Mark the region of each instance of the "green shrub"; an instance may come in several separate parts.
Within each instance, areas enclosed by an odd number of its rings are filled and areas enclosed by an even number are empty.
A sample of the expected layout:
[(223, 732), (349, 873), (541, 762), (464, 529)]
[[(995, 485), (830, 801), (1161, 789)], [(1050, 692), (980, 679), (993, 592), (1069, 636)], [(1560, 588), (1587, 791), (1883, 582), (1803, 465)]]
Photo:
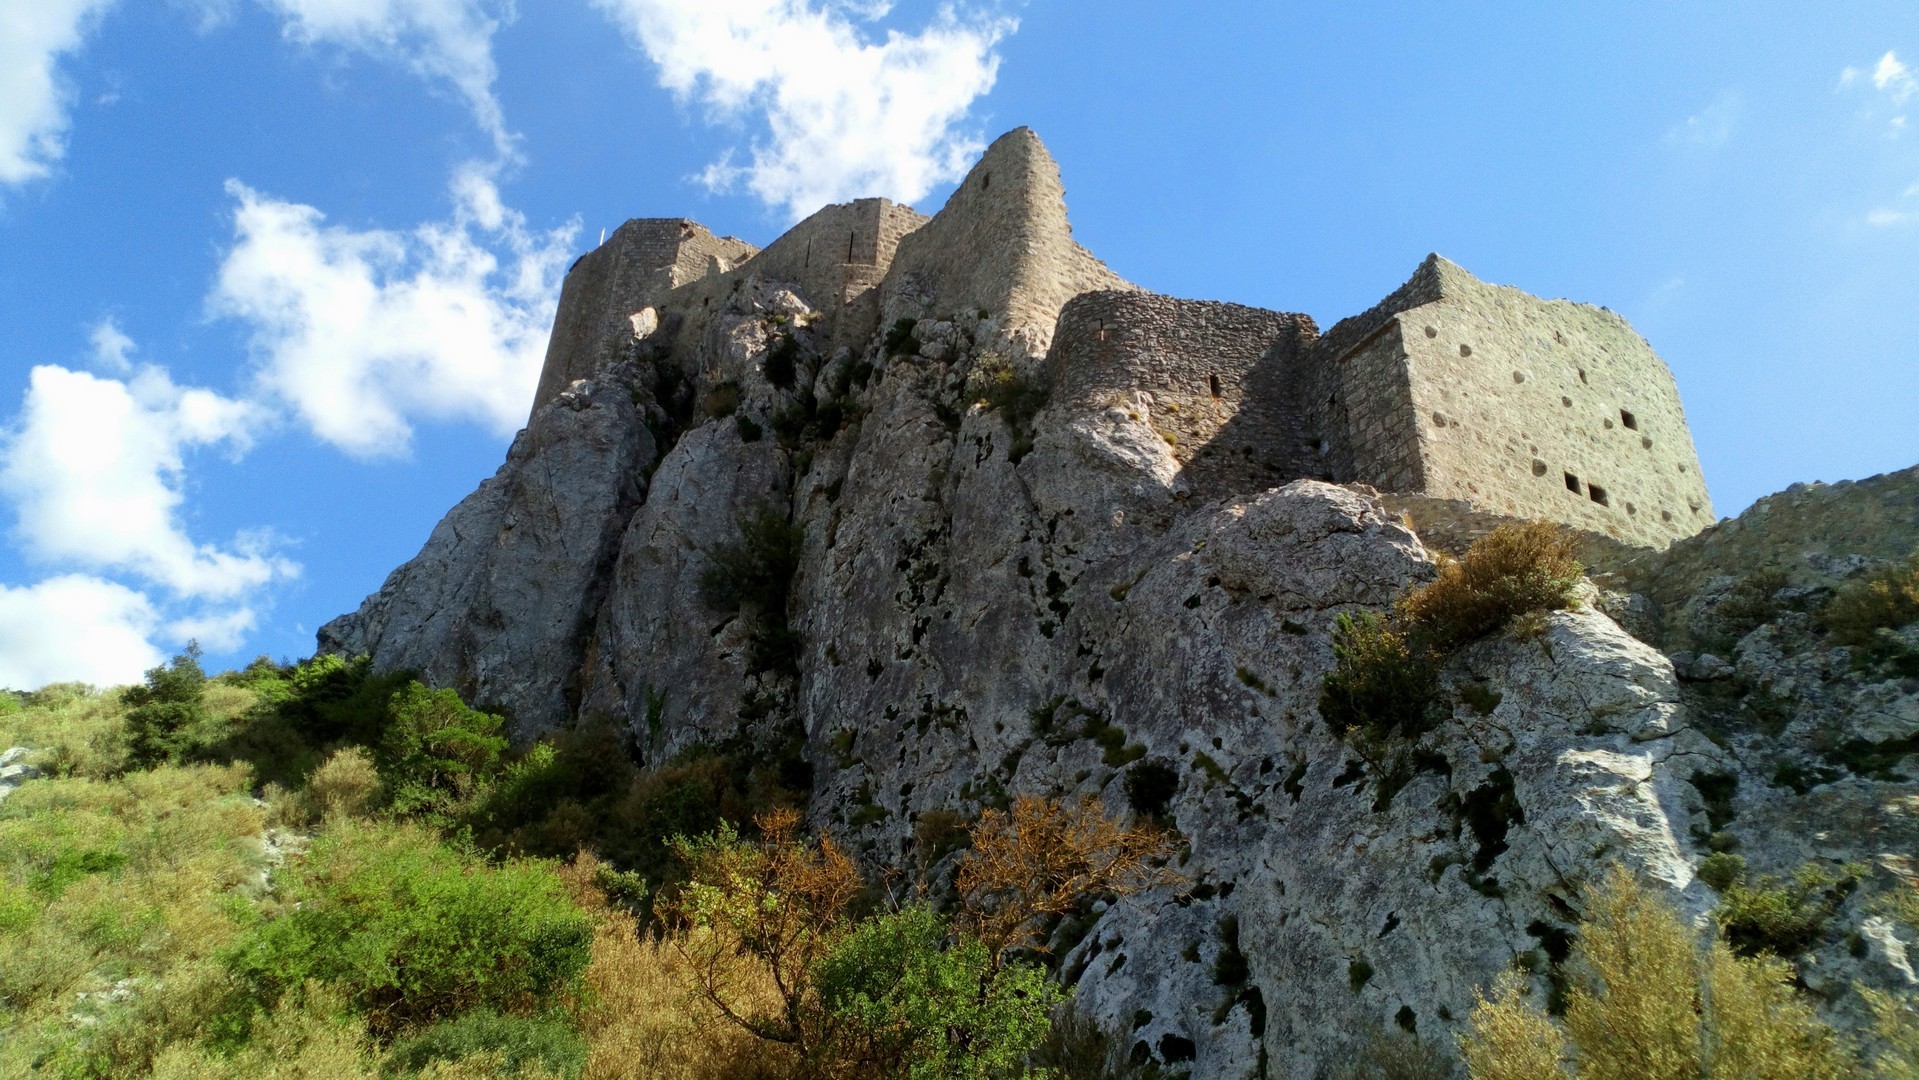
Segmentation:
[(1033, 447), (1032, 421), (1048, 402), (1051, 388), (1044, 380), (1023, 374), (1003, 357), (991, 355), (980, 359), (971, 374), (969, 389), (980, 402), (1001, 415), (1013, 433), (1013, 442), (1008, 451), (1008, 460), (1016, 465)]
[(1472, 544), (1459, 559), (1442, 564), (1436, 579), (1401, 598), (1395, 610), (1411, 629), (1437, 649), (1447, 649), (1500, 630), (1516, 617), (1529, 613), (1563, 609), (1572, 605), (1571, 591), (1580, 581), (1584, 569), (1574, 556), (1572, 539), (1562, 527), (1543, 521), (1502, 525)]
[(780, 333), (768, 349), (763, 371), (768, 382), (776, 388), (789, 389), (794, 386), (797, 378), (800, 347), (797, 339), (792, 333)]
[(1742, 862), (1727, 887), (1719, 890), (1722, 898), (1715, 916), (1728, 943), (1741, 955), (1752, 956), (1767, 953), (1788, 958), (1799, 954), (1816, 942), (1833, 912), (1857, 883), (1855, 879), (1815, 864), (1804, 865), (1787, 881), (1766, 877), (1748, 883)]
[(1717, 892), (1723, 893), (1744, 880), (1746, 872), (1746, 861), (1744, 857), (1730, 852), (1714, 852), (1703, 859), (1697, 870), (1698, 878)]
[(1128, 768), (1123, 781), (1124, 790), (1129, 806), (1138, 814), (1151, 820), (1163, 817), (1172, 799), (1178, 792), (1180, 779), (1177, 770), (1169, 763), (1157, 760), (1147, 760), (1134, 763)]
[(1822, 621), (1833, 638), (1843, 644), (1865, 646), (1873, 644), (1878, 630), (1898, 628), (1919, 620), (1919, 552), (1905, 562), (1882, 570), (1860, 581), (1849, 583), (1838, 590), (1823, 612)]
[(393, 807), (403, 813), (437, 809), (473, 791), (476, 785), (491, 777), (508, 742), (498, 733), (504, 721), (498, 716), (468, 708), (453, 690), (431, 690), (414, 681), (395, 695), (390, 706), (390, 724), (381, 745), (383, 764), (381, 771)]
[(749, 642), (749, 669), (755, 671), (796, 672), (802, 641), (787, 621), (788, 596), (803, 553), (805, 530), (772, 504), (764, 504), (738, 519), (739, 540), (717, 546), (708, 552), (709, 563), (699, 578), (703, 599), (716, 610), (731, 613), (749, 610), (756, 620)]
[(381, 1073), (389, 1076), (422, 1071), (437, 1061), (455, 1062), (487, 1054), (502, 1074), (511, 1075), (531, 1066), (570, 1078), (578, 1077), (585, 1064), (588, 1050), (586, 1041), (563, 1013), (551, 1012), (535, 1016), (512, 1016), (481, 1008), (443, 1022), (396, 1043), (385, 1059)]
[(1436, 664), (1429, 650), (1378, 613), (1364, 612), (1357, 615), (1340, 614), (1333, 635), (1334, 669), (1326, 676), (1319, 702), (1322, 717), (1334, 731), (1350, 741), (1374, 743), (1415, 740), (1437, 724), (1439, 695)]
[(367, 812), (378, 798), (381, 782), (373, 758), (362, 748), (356, 746), (342, 749), (329, 756), (311, 775), (308, 782), (307, 795), (314, 814), (323, 821), (340, 816), (358, 816)]
[(476, 1008), (522, 1013), (538, 1009), (573, 988), (588, 961), (593, 933), (591, 920), (570, 898), (552, 864), (514, 860), (495, 866), (455, 850), (417, 826), (339, 822), (317, 839), (297, 880), (288, 887), (294, 908), (282, 917), (258, 926), (223, 956), (240, 992), (226, 1026), (229, 1034), (243, 1034), (255, 1008), (273, 1008), (285, 994), (313, 980), (334, 987), (383, 1034), (444, 1020)]
[(1022, 1063), (1049, 1032), (1051, 1011), (1065, 994), (1037, 965), (1007, 964), (995, 970), (985, 945), (964, 937), (950, 941), (947, 920), (921, 905), (863, 921), (822, 960), (815, 972), (816, 987), (831, 1028), (834, 1057), (879, 1063), (878, 1075), (950, 1080), (983, 1080), (1020, 1075)]
[(199, 663), (200, 651), (197, 644), (191, 644), (168, 664), (146, 671), (144, 685), (128, 689), (122, 699), (127, 708), (126, 723), (130, 762), (141, 767), (181, 759), (183, 754), (213, 740), (207, 728), (210, 717), (203, 700), (207, 679)]
[(887, 357), (910, 356), (919, 353), (920, 342), (914, 332), (918, 321), (912, 318), (901, 318), (890, 327), (884, 339), (884, 352)]

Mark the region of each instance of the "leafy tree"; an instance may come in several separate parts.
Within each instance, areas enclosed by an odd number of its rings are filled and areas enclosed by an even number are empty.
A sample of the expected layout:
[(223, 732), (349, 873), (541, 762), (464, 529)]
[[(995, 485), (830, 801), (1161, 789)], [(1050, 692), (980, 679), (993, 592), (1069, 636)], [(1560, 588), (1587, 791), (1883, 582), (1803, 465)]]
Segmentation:
[(131, 764), (141, 767), (177, 760), (201, 736), (210, 716), (203, 700), (207, 678), (199, 662), (201, 651), (196, 643), (190, 643), (185, 650), (174, 656), (169, 664), (146, 671), (144, 684), (127, 690), (123, 700), (128, 707), (126, 722)]
[(821, 1005), (827, 1016), (835, 1057), (865, 1066), (875, 1075), (923, 1080), (986, 1080), (1020, 1075), (1025, 1058), (1049, 1032), (1051, 1011), (1066, 995), (1038, 964), (1014, 963), (996, 967), (985, 944), (968, 936), (953, 939), (947, 920), (924, 906), (916, 905), (859, 923), (814, 969)]
[(392, 805), (402, 813), (436, 809), (472, 792), (477, 784), (492, 776), (508, 743), (499, 733), (504, 721), (500, 716), (469, 709), (452, 689), (430, 690), (415, 680), (393, 696), (389, 709), (391, 719), (382, 745), (383, 775), (389, 787)]

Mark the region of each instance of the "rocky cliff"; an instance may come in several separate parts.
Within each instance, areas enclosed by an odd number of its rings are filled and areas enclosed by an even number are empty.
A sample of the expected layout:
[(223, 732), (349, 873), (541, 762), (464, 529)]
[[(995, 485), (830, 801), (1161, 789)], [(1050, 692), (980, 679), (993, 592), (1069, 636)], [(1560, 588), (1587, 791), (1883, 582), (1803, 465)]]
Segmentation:
[[(1582, 607), (1460, 651), (1443, 675), (1451, 709), (1409, 784), (1389, 794), (1317, 716), (1337, 616), (1385, 606), (1494, 518), (1472, 506), (1299, 478), (1275, 487), (1257, 467), (1194, 469), (1169, 402), (1055, 393), (1054, 320), (1073, 296), (1128, 287), (1069, 239), (1057, 169), (1028, 131), (999, 141), (939, 216), (829, 277), (831, 297), (807, 293), (824, 241), (663, 285), (589, 345), (600, 359), (537, 406), (499, 473), (447, 515), (423, 549), (358, 610), (321, 630), (322, 649), (370, 655), (509, 714), (521, 741), (585, 718), (613, 720), (647, 762), (705, 743), (801, 737), (813, 772), (811, 818), (872, 859), (913, 862), (921, 816), (1000, 804), (1013, 793), (1097, 794), (1124, 808), (1129, 774), (1163, 778), (1156, 808), (1179, 829), (1189, 883), (1067, 921), (1055, 942), (1082, 1006), (1142, 1054), (1210, 1076), (1312, 1077), (1381, 1025), (1442, 1037), (1464, 1020), (1476, 989), (1518, 962), (1545, 984), (1578, 921), (1581, 885), (1623, 862), (1698, 916), (1714, 899), (1694, 870), (1709, 848), (1737, 848), (1759, 874), (1859, 862), (1868, 869), (1804, 964), (1805, 980), (1842, 1022), (1859, 1011), (1851, 985), (1913, 986), (1912, 930), (1885, 917), (1875, 898), (1912, 874), (1919, 843), (1919, 671), (1824, 636), (1815, 615), (1835, 587), (1919, 546), (1919, 470), (1848, 485), (1795, 488), (1663, 552), (1589, 538), (1595, 580)], [(708, 569), (756, 515), (770, 514), (802, 538), (777, 611), (715, 607)]]

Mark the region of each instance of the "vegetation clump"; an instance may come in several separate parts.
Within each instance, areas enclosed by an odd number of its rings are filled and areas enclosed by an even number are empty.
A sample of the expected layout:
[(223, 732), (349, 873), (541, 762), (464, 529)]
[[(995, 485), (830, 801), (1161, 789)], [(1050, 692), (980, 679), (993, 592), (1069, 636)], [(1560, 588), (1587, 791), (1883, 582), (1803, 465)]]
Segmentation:
[(703, 597), (712, 608), (727, 613), (749, 612), (756, 620), (749, 641), (749, 669), (795, 674), (802, 641), (788, 621), (789, 596), (803, 551), (805, 530), (772, 504), (764, 504), (738, 518), (739, 540), (718, 545), (708, 553), (709, 563), (699, 579)]
[(1521, 614), (1564, 609), (1572, 604), (1572, 590), (1580, 580), (1584, 569), (1574, 555), (1572, 539), (1562, 527), (1543, 521), (1502, 525), (1471, 545), (1459, 559), (1442, 562), (1435, 580), (1405, 595), (1396, 606), (1397, 615), (1433, 647), (1446, 650), (1498, 631)]
[(146, 671), (144, 685), (129, 688), (123, 699), (128, 708), (126, 726), (130, 762), (138, 767), (179, 760), (207, 738), (206, 727), (210, 718), (204, 699), (207, 680), (199, 661), (200, 649), (191, 643), (186, 650), (172, 658), (170, 663)]
[(1513, 977), (1479, 1000), (1460, 1045), (1472, 1080), (1539, 1080), (1550, 1077), (1611, 1080), (1831, 1080), (1856, 1075), (1852, 1055), (1793, 990), (1791, 969), (1776, 957), (1741, 957), (1722, 941), (1704, 947), (1671, 909), (1649, 894), (1624, 870), (1616, 870), (1602, 886), (1587, 893), (1587, 916), (1568, 967), (1575, 977), (1562, 1029), (1525, 999), (1522, 982)]
[[(1417, 744), (1444, 718), (1438, 671), (1450, 651), (1534, 614), (1568, 607), (1583, 570), (1573, 555), (1571, 539), (1556, 525), (1540, 521), (1500, 526), (1474, 544), (1458, 559), (1445, 563), (1434, 580), (1401, 596), (1388, 616), (1372, 612), (1339, 615), (1333, 636), (1334, 667), (1324, 681), (1318, 707), (1324, 721), (1373, 769), (1380, 786), (1378, 805), (1383, 808), (1421, 765)], [(1482, 713), (1497, 704), (1497, 694), (1475, 685), (1461, 695)]]
[(1843, 645), (1873, 646), (1880, 631), (1897, 629), (1919, 620), (1919, 552), (1904, 562), (1883, 569), (1859, 581), (1849, 583), (1838, 590), (1823, 611), (1822, 620), (1831, 636)]

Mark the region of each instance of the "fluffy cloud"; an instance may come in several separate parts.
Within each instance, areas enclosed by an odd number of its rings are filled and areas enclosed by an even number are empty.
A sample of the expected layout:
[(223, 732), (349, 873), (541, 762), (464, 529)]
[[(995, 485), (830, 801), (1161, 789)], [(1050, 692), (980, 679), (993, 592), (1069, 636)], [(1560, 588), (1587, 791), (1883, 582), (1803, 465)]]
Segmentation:
[(338, 46), (398, 60), (419, 76), (449, 83), (470, 107), (479, 125), (491, 137), (502, 155), (510, 154), (513, 141), (492, 88), (498, 73), (491, 49), (493, 36), (512, 9), (510, 3), (481, 0), (260, 0), (286, 20), (286, 36), (303, 43)]
[(149, 639), (160, 620), (146, 596), (117, 583), (82, 575), (67, 575), (21, 587), (0, 586), (0, 686), (21, 689), (37, 688), (54, 681), (76, 681), (104, 685), (135, 683), (146, 669), (162, 663), (162, 653)]
[(455, 212), (450, 222), (423, 225), (407, 233), (330, 226), (317, 208), (268, 197), (234, 181), (236, 243), (222, 265), (209, 308), (247, 324), (265, 391), (288, 404), (320, 438), (360, 457), (404, 454), (414, 417), (477, 420), (506, 435), (522, 425), (540, 369), (557, 289), (578, 225), (543, 233), (529, 231), (522, 215), (503, 206), (487, 172), (470, 166), (453, 180)]
[(46, 175), (52, 164), (64, 156), (69, 96), (56, 68), (61, 55), (77, 49), (96, 20), (116, 0), (17, 0), (0, 4), (0, 183), (18, 183)]
[(617, 21), (657, 66), (662, 86), (730, 121), (763, 112), (767, 134), (751, 148), (749, 164), (734, 165), (730, 156), (706, 170), (705, 181), (719, 189), (739, 185), (797, 218), (826, 203), (866, 195), (883, 195), (910, 202), (922, 198), (937, 183), (959, 178), (983, 145), (977, 137), (957, 130), (974, 101), (992, 89), (998, 69), (997, 43), (1017, 28), (1015, 20), (994, 16), (960, 16), (947, 7), (917, 35), (891, 31), (874, 41), (854, 21), (877, 19), (889, 10), (887, 3), (816, 3), (811, 0), (593, 0)]
[(21, 417), (0, 451), (0, 489), (13, 501), (19, 516), (17, 534), (24, 552), (35, 560), (134, 573), (182, 597), (232, 601), (298, 569), (270, 553), (263, 538), (243, 535), (226, 548), (192, 542), (178, 520), (185, 449), (219, 444), (243, 450), (261, 417), (257, 407), (204, 390), (178, 388), (157, 368), (145, 368), (125, 382), (49, 365), (34, 368)]

